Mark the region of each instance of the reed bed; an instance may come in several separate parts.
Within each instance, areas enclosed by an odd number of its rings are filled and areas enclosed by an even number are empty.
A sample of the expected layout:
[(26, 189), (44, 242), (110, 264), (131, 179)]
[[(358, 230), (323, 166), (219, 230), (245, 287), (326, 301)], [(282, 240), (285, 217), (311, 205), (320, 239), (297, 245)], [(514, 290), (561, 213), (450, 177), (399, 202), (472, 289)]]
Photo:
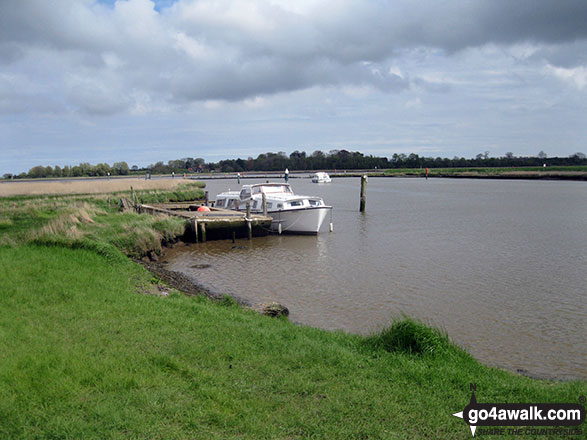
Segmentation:
[(161, 179), (149, 180), (138, 178), (112, 178), (108, 179), (103, 179), (64, 181), (46, 181), (4, 182), (0, 183), (0, 197), (7, 197), (21, 195), (55, 195), (78, 194), (96, 194), (109, 193), (121, 191), (129, 191), (131, 186), (136, 190), (170, 190), (176, 188), (179, 184), (189, 182), (181, 178), (171, 179)]
[[(98, 253), (112, 255), (120, 251), (130, 256), (140, 258), (150, 253), (161, 254), (163, 244), (173, 242), (185, 232), (186, 224), (185, 219), (174, 217), (142, 215), (131, 212), (120, 212), (119, 197), (132, 197), (129, 190), (116, 192), (116, 188), (102, 186), (101, 190), (109, 189), (114, 192), (94, 194), (20, 195), (0, 198), (0, 246), (15, 246), (27, 244), (39, 244), (74, 248), (99, 249)], [(177, 179), (176, 182), (169, 180), (152, 181), (152, 183), (174, 184), (169, 190), (143, 189), (136, 188), (135, 197), (138, 202), (153, 201), (180, 201), (200, 199), (203, 195), (201, 183)], [(90, 182), (69, 182), (73, 183), (92, 183)]]

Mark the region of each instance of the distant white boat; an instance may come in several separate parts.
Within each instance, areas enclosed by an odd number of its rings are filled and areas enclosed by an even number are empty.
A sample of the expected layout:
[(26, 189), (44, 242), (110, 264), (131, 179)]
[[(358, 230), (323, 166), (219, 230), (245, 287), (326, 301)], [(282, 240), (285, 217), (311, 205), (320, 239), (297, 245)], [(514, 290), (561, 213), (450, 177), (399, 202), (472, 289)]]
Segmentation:
[(272, 230), (280, 232), (287, 232), (303, 234), (317, 234), (327, 216), (333, 208), (325, 204), (322, 198), (313, 196), (295, 195), (289, 184), (275, 183), (244, 185), (240, 191), (230, 191), (221, 193), (217, 195), (215, 207), (245, 211), (247, 202), (251, 202), (251, 212), (258, 213), (263, 213), (263, 193), (265, 196), (268, 215), (272, 217)]
[(330, 183), (331, 179), (329, 175), (325, 172), (318, 172), (314, 174), (312, 178), (312, 182), (317, 183)]

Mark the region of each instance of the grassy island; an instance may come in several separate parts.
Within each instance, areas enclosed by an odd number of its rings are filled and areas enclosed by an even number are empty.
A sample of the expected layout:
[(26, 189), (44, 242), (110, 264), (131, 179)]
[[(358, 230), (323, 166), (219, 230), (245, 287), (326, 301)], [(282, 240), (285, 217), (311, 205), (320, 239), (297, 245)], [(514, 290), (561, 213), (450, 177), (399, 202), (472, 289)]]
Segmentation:
[[(561, 382), (532, 379), (480, 364), (440, 332), (408, 319), (393, 323), (386, 331), (367, 337), (295, 325), (283, 318), (270, 318), (244, 308), (227, 299), (216, 301), (203, 296), (188, 296), (165, 284), (127, 256), (138, 258), (149, 252), (161, 252), (161, 243), (177, 240), (185, 228), (181, 220), (119, 212), (117, 200), (128, 193), (11, 196), (0, 200), (0, 438), (13, 439), (286, 439), (309, 438), (334, 439), (465, 439), (472, 435), (463, 421), (450, 415), (463, 409), (470, 399), (469, 383), (476, 383), (478, 402), (538, 403), (555, 402), (577, 403), (577, 398), (587, 394), (585, 381)], [(148, 200), (175, 200), (201, 197), (199, 185), (182, 184), (167, 190), (136, 190), (136, 196)]]

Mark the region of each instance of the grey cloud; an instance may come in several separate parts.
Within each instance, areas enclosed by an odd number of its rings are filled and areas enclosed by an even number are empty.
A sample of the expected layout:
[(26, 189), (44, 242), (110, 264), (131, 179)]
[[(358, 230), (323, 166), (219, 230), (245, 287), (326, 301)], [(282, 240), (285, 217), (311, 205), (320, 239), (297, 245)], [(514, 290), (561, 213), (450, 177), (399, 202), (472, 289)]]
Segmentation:
[(116, 113), (122, 111), (130, 106), (132, 101), (124, 87), (115, 76), (105, 74), (99, 78), (83, 75), (71, 75), (66, 81), (66, 93), (70, 101), (76, 108), (81, 110), (86, 113), (96, 115), (106, 115)]
[(12, 43), (8, 43), (4, 44), (0, 44), (0, 64), (9, 64), (14, 62), (20, 59), (24, 56), (24, 50), (19, 45)]
[(441, 82), (434, 82), (428, 81), (422, 78), (417, 77), (412, 81), (415, 86), (423, 89), (429, 92), (436, 93), (448, 93), (451, 89), (451, 85)]
[(530, 58), (539, 60), (544, 59), (548, 61), (551, 64), (562, 67), (569, 68), (587, 64), (587, 40), (577, 40), (566, 44), (550, 45), (543, 45), (537, 48)]
[(3, 0), (0, 4), (0, 42), (11, 42), (27, 45), (52, 47), (58, 50), (98, 50), (114, 42), (113, 35), (109, 35), (108, 16), (106, 8), (89, 0), (62, 0), (57, 3), (39, 0), (24, 1), (16, 0)]
[[(92, 114), (106, 114), (123, 111), (134, 106), (133, 90), (170, 102), (181, 102), (214, 99), (236, 101), (259, 95), (266, 95), (320, 86), (363, 85), (387, 92), (406, 90), (411, 84), (429, 91), (445, 91), (442, 85), (397, 76), (389, 72), (390, 61), (401, 52), (423, 46), (440, 48), (449, 53), (490, 43), (506, 45), (530, 41), (540, 46), (533, 55), (558, 65), (577, 65), (585, 62), (585, 58), (577, 59), (576, 47), (583, 44), (587, 34), (587, 2), (580, 0), (553, 1), (545, 0), (481, 0), (473, 2), (428, 0), (367, 2), (350, 0), (329, 3), (327, 10), (317, 7), (304, 15), (268, 2), (181, 1), (156, 13), (153, 4), (143, 0), (130, 0), (110, 8), (90, 0), (65, 0), (55, 3), (44, 0), (3, 0), (0, 4), (0, 62), (17, 63), (34, 48), (52, 51), (55, 58), (62, 58), (62, 67), (74, 81), (62, 80), (67, 84), (65, 97), (73, 107)], [(43, 80), (30, 71), (30, 79)]]
[(402, 2), (400, 9), (392, 14), (385, 14), (380, 20), (390, 20), (395, 30), (394, 35), (401, 44), (407, 46), (421, 45), (441, 48), (450, 51), (479, 46), (490, 43), (501, 44), (513, 44), (521, 42), (551, 43), (558, 44), (587, 38), (587, 3), (582, 0), (567, 0), (560, 2), (549, 0), (482, 0), (467, 2), (460, 1), (444, 2), (427, 0), (419, 2)]

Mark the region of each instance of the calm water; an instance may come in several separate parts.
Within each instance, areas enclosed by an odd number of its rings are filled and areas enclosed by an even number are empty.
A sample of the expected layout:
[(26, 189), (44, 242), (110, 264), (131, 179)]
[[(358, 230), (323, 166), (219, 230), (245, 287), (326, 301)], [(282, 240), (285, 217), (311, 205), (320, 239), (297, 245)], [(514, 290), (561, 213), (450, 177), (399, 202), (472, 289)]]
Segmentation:
[[(304, 178), (290, 181), (296, 193), (321, 196), (333, 207), (334, 232), (316, 236), (271, 236), (252, 240), (218, 241), (177, 248), (168, 255), (169, 269), (183, 272), (215, 291), (237, 295), (255, 303), (277, 301), (289, 307), (291, 320), (313, 326), (365, 334), (388, 325), (391, 317), (404, 313), (446, 330), (451, 338), (484, 363), (514, 370), (523, 369), (534, 375), (562, 378), (587, 378), (587, 184), (583, 182), (462, 180), (440, 179), (369, 179), (366, 215), (358, 212), (360, 179), (345, 178), (326, 185), (317, 185)], [(218, 192), (241, 187), (235, 181), (207, 182), (212, 200)], [(204, 269), (194, 266), (210, 264)]]

